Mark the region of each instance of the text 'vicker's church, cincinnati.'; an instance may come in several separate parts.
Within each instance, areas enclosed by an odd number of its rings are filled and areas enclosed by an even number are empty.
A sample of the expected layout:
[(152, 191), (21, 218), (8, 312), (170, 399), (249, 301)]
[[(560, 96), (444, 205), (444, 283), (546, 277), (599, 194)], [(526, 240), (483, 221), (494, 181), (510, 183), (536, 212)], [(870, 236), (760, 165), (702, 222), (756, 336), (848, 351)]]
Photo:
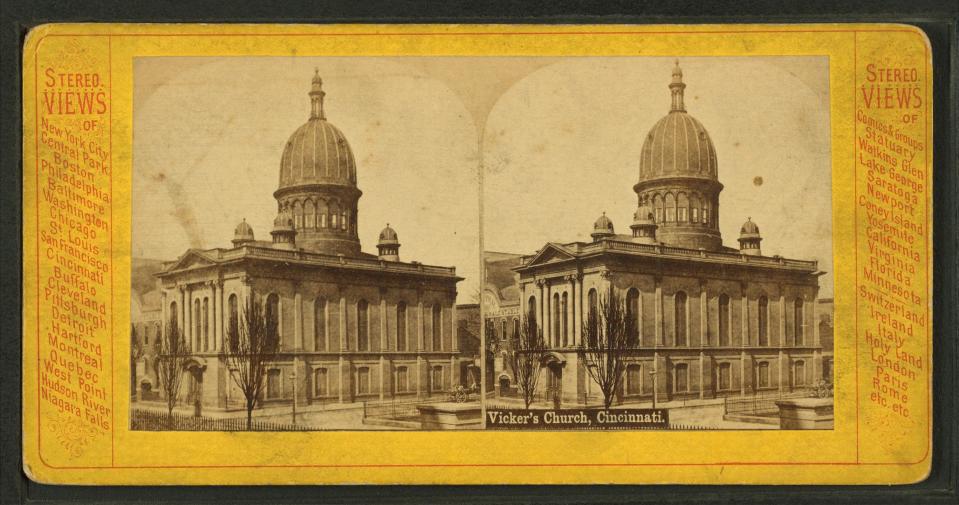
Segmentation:
[(560, 400), (564, 404), (592, 404), (603, 396), (578, 357), (583, 322), (612, 291), (624, 301), (627, 315), (636, 319), (639, 345), (630, 351), (619, 401), (663, 401), (799, 391), (830, 375), (832, 347), (823, 348), (816, 311), (820, 272), (817, 262), (762, 255), (760, 228), (750, 218), (741, 226), (738, 249), (723, 246), (719, 223), (721, 185), (715, 146), (702, 124), (685, 111), (683, 72), (676, 61), (670, 85), (671, 105), (668, 114), (655, 123), (644, 139), (639, 162), (639, 181), (633, 186), (638, 202), (629, 234), (617, 234), (605, 213), (594, 222), (590, 242), (547, 243), (534, 255), (487, 253), (484, 295), (486, 325), (492, 325), (504, 351), (493, 359), (493, 375), (487, 382), (500, 397), (516, 396), (517, 390), (506, 352), (527, 313), (537, 322), (549, 351), (542, 365), (538, 401)]
[(396, 398), (420, 398), (442, 395), (459, 384), (474, 360), (461, 358), (458, 348), (456, 314), (457, 275), (454, 268), (400, 261), (400, 243), (397, 233), (388, 225), (378, 234), (378, 256), (362, 252), (358, 231), (358, 202), (361, 196), (353, 152), (342, 132), (325, 119), (323, 81), (315, 75), (309, 93), (311, 104), (309, 119), (290, 136), (281, 156), (278, 188), (273, 194), (279, 208), (269, 240), (258, 240), (245, 220), (237, 225), (231, 247), (188, 251), (156, 273), (160, 286), (160, 320), (165, 325), (175, 317), (192, 353), (185, 367), (189, 377), (183, 393), (185, 403), (218, 408), (239, 407), (245, 398), (231, 378), (224, 352), (227, 328), (241, 316), (247, 298), (256, 297), (279, 318), (279, 352), (268, 366), (263, 405), (292, 402), (294, 393), (298, 405), (317, 403), (348, 403)]

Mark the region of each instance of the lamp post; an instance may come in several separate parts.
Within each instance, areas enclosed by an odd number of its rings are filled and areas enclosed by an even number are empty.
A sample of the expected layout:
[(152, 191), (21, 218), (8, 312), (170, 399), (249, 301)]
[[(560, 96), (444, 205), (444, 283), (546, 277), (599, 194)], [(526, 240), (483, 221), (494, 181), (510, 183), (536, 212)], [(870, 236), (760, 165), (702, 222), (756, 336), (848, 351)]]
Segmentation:
[(656, 405), (658, 384), (658, 374), (656, 369), (658, 365), (654, 364), (654, 369), (651, 371), (649, 373), (652, 378), (653, 384), (652, 407), (654, 409), (656, 409)]

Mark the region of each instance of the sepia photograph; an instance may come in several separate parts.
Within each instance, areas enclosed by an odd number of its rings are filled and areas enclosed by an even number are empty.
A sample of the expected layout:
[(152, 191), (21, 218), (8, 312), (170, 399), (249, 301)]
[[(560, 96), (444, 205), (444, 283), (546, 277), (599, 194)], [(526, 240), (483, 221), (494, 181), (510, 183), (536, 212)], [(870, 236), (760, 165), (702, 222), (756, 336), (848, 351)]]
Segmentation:
[(479, 291), (478, 182), (473, 124), (452, 92), (414, 66), (394, 59), (358, 58), (138, 58), (134, 65), (134, 109), (131, 408), (133, 430), (435, 430), (480, 428), (480, 370), (479, 305), (470, 297)]
[(833, 429), (832, 227), (828, 59), (816, 57), (676, 58), (579, 58), (563, 60), (531, 74), (503, 95), (490, 117), (484, 161), (484, 256), (485, 388), (493, 393), (486, 403), (486, 429)]

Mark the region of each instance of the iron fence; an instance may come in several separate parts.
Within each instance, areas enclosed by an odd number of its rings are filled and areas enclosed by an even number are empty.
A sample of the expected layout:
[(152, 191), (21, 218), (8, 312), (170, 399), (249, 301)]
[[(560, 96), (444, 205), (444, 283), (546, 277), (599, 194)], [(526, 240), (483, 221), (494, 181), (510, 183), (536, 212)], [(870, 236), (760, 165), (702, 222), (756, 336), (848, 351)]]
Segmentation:
[(808, 397), (810, 392), (804, 391), (784, 393), (783, 394), (775, 393), (765, 395), (761, 394), (746, 396), (724, 398), (724, 414), (742, 414), (753, 415), (774, 414), (778, 413), (778, 407), (776, 401), (786, 399)]
[[(217, 418), (191, 416), (178, 413), (173, 413), (171, 417), (165, 412), (135, 409), (131, 413), (131, 429), (135, 431), (247, 431), (247, 422), (245, 417)], [(250, 431), (307, 431), (311, 428), (296, 425), (253, 420)]]

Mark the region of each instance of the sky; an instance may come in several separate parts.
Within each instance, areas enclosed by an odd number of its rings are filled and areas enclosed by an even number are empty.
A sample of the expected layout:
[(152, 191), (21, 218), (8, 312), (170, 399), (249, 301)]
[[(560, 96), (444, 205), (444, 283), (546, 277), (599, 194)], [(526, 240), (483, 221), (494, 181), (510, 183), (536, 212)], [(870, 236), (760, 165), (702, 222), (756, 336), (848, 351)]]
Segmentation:
[[(235, 225), (246, 218), (259, 240), (267, 240), (275, 213), (279, 163), (285, 141), (309, 116), (308, 92), (314, 68), (323, 76), (327, 119), (343, 131), (355, 154), (359, 188), (359, 236), (365, 252), (374, 253), (378, 232), (388, 223), (400, 234), (402, 260), (456, 267), (460, 277), (458, 303), (470, 303), (479, 291), (480, 225), (479, 198), (483, 196), (483, 249), (531, 254), (547, 241), (587, 240), (593, 222), (604, 210), (625, 233), (634, 209), (639, 153), (645, 133), (668, 109), (672, 58), (304, 57), (136, 58), (134, 65), (133, 253), (140, 258), (175, 259), (188, 248), (229, 247)], [(824, 295), (831, 292), (831, 202), (829, 154), (828, 69), (826, 58), (683, 58), (687, 109), (705, 125), (717, 147), (720, 179), (726, 186), (720, 197), (721, 227), (726, 245), (735, 245), (738, 228), (748, 215), (761, 226), (764, 254), (820, 260)]]

